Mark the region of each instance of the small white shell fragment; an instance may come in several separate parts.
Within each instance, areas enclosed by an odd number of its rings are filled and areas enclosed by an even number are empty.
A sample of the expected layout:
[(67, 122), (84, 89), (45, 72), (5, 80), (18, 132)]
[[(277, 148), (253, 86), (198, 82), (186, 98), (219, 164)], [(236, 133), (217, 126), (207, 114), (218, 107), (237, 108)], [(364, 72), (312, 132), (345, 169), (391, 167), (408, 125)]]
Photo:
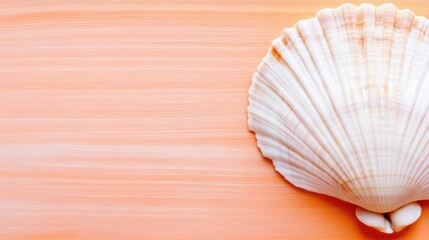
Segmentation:
[(255, 132), (258, 146), (264, 156), (271, 159), (277, 171), (295, 186), (314, 192), (332, 196), (360, 207), (355, 214), (362, 222), (384, 232), (398, 231), (417, 220), (421, 213), (421, 207), (415, 202), (429, 199), (429, 20), (415, 15), (409, 10), (398, 10), (393, 4), (386, 4), (376, 7), (370, 4), (355, 5), (345, 4), (335, 9), (323, 9), (313, 18), (300, 21), (293, 27), (284, 29), (283, 35), (273, 41), (271, 47), (254, 74), (249, 91), (248, 121), (249, 129)]
[(389, 213), (389, 216), (390, 222), (395, 232), (399, 232), (400, 231), (407, 226), (410, 225), (416, 221), (420, 217), (422, 210), (420, 205), (416, 202), (414, 202), (406, 205), (394, 211)]
[(366, 225), (372, 227), (381, 232), (390, 234), (394, 232), (390, 223), (383, 214), (379, 213), (371, 212), (359, 207), (357, 207), (355, 212), (356, 216), (359, 220), (360, 221)]
[(372, 212), (359, 207), (355, 210), (356, 217), (363, 223), (368, 226), (372, 227), (381, 232), (388, 233), (399, 232), (407, 226), (417, 221), (421, 214), (421, 206), (417, 202), (413, 202), (387, 214), (384, 214)]

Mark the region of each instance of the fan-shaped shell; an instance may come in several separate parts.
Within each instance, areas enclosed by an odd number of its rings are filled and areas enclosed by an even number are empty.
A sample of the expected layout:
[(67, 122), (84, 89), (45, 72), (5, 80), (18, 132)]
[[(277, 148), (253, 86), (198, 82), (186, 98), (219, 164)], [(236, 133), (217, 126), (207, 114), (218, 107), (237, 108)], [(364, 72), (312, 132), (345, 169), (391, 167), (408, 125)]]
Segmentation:
[(334, 9), (322, 9), (315, 18), (299, 21), (294, 27), (285, 29), (282, 36), (274, 40), (271, 47), (254, 74), (249, 92), (248, 123), (251, 130), (255, 132), (258, 145), (264, 155), (272, 160), (276, 169), (289, 181), (296, 186), (314, 192), (329, 195), (354, 204), (368, 211), (376, 213), (388, 213), (416, 201), (429, 198), (429, 77), (428, 73), (429, 59), (429, 21), (423, 17), (418, 17), (408, 10), (398, 10), (391, 3), (376, 7), (366, 3), (358, 7), (346, 4)]

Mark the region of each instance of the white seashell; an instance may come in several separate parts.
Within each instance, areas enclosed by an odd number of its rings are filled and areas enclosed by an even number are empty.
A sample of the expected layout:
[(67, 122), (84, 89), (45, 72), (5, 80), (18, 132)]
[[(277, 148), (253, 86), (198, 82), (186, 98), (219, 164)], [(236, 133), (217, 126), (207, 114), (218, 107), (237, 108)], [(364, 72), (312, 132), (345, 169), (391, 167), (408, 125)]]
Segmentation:
[[(299, 21), (295, 27), (285, 29), (283, 35), (273, 41), (272, 46), (254, 74), (249, 93), (248, 122), (250, 129), (255, 132), (258, 145), (264, 156), (270, 158), (278, 171), (295, 186), (311, 191), (332, 196), (356, 205), (369, 212), (380, 213), (377, 217), (390, 215), (392, 230), (397, 230), (415, 221), (420, 215), (416, 201), (429, 198), (429, 113), (429, 21), (423, 17), (418, 17), (408, 10), (398, 10), (391, 4), (384, 4), (378, 7), (367, 4), (356, 7), (350, 4), (345, 4), (335, 9), (325, 9), (318, 12), (315, 18)], [(362, 221), (384, 232), (389, 232), (381, 219)], [(415, 209), (401, 208), (412, 202)], [(357, 215), (361, 222), (364, 217)]]
[(421, 206), (417, 203), (414, 202), (406, 205), (400, 208), (399, 209), (389, 213), (389, 217), (391, 225), (395, 232), (399, 232), (400, 231), (407, 226), (415, 222), (420, 217), (421, 213)]
[(394, 231), (392, 226), (388, 219), (381, 213), (377, 213), (368, 211), (362, 208), (358, 207), (357, 209), (356, 207), (356, 216), (360, 221), (366, 225), (374, 228), (381, 232), (386, 233), (393, 233)]
[(413, 223), (420, 217), (421, 213), (421, 207), (417, 202), (413, 202), (387, 214), (371, 212), (359, 207), (356, 210), (356, 216), (361, 222), (382, 232), (387, 233), (399, 232), (400, 231), (407, 226)]

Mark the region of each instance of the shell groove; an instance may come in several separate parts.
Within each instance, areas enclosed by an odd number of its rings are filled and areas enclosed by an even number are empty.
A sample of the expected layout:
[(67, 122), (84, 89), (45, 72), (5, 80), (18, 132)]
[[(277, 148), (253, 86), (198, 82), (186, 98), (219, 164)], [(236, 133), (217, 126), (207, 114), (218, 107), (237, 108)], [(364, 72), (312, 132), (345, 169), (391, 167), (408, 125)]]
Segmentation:
[(282, 36), (274, 40), (271, 47), (254, 74), (249, 92), (248, 121), (249, 129), (255, 132), (258, 146), (265, 157), (270, 158), (278, 171), (295, 186), (311, 191), (332, 196), (351, 203), (374, 213), (386, 213), (394, 211), (409, 203), (429, 198), (429, 101), (429, 76), (427, 70), (429, 66), (429, 22), (426, 18), (415, 16), (410, 10), (398, 10), (393, 4), (384, 4), (378, 7), (368, 4), (357, 6), (345, 4), (335, 9), (323, 9), (313, 18), (299, 21), (294, 27), (285, 29)]

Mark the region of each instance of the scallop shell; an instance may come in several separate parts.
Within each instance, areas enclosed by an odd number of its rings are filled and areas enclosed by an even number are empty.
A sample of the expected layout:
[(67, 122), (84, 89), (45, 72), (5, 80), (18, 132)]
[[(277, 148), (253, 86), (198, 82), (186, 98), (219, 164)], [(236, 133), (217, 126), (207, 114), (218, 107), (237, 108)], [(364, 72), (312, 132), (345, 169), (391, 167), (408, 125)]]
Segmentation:
[(422, 210), (416, 201), (429, 199), (429, 113), (429, 35), (428, 31), (429, 21), (423, 17), (415, 16), (410, 10), (398, 10), (393, 4), (384, 4), (378, 7), (368, 4), (357, 6), (345, 4), (335, 9), (324, 9), (318, 12), (316, 17), (298, 22), (294, 27), (285, 29), (282, 36), (274, 40), (271, 47), (254, 74), (249, 92), (248, 123), (250, 129), (255, 132), (258, 145), (265, 157), (272, 159), (277, 171), (295, 186), (314, 192), (332, 196), (358, 206), (356, 216), (364, 223), (386, 233), (398, 231), (417, 220)]

